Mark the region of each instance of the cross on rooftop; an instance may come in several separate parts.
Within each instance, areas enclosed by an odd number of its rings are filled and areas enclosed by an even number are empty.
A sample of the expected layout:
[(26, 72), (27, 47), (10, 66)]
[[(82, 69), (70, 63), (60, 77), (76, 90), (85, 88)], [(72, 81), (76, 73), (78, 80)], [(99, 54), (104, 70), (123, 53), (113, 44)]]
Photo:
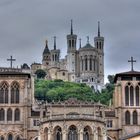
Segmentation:
[(135, 62), (137, 61), (133, 59), (133, 57), (130, 58), (132, 59), (127, 61), (131, 63), (131, 71), (134, 71), (133, 66), (134, 66), (134, 62)]
[(10, 61), (10, 67), (12, 68), (13, 61), (15, 61), (17, 60), (12, 58), (14, 57), (10, 56), (10, 59), (7, 59), (7, 61)]

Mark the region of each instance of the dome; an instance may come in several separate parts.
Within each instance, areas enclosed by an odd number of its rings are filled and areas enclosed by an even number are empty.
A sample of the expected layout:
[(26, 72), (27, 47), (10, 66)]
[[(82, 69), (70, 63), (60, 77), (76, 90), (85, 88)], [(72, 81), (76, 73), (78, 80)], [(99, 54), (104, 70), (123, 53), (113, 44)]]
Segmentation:
[(83, 50), (88, 49), (96, 49), (89, 43), (86, 44), (86, 45), (79, 49), (82, 50), (85, 49)]

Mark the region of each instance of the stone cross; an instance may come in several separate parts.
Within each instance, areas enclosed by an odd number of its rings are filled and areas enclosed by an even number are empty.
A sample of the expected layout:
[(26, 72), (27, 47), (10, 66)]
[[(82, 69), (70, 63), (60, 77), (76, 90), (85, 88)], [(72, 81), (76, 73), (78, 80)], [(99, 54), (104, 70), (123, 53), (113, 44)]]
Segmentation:
[(17, 60), (12, 58), (14, 57), (10, 56), (10, 59), (7, 59), (7, 61), (10, 61), (10, 66), (12, 69), (13, 65), (12, 67), (13, 61), (15, 61)]
[(132, 59), (127, 61), (131, 63), (131, 71), (134, 71), (133, 66), (134, 66), (134, 62), (135, 62), (137, 61), (133, 59), (133, 57), (130, 58)]

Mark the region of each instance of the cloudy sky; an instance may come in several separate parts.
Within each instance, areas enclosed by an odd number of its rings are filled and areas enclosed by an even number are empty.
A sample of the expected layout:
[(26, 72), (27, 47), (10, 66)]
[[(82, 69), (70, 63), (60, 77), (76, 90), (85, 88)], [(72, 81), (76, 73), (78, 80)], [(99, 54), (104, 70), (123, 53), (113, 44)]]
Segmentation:
[[(101, 23), (101, 33), (105, 38), (105, 44), (104, 48), (105, 52), (105, 75), (118, 73), (119, 72), (130, 70), (130, 64), (126, 61), (132, 56), (138, 61), (135, 65), (135, 70), (140, 70), (140, 0), (0, 0), (0, 66), (8, 67), (10, 63), (5, 60), (11, 55), (18, 60), (13, 64), (15, 67), (19, 66), (25, 62), (29, 64), (29, 65), (34, 62), (41, 62), (42, 58), (42, 53), (45, 44), (45, 40), (48, 39), (50, 48), (53, 48), (53, 36), (57, 36), (57, 47), (64, 50), (60, 53), (63, 58), (66, 54), (66, 36), (70, 31), (70, 20), (73, 19), (74, 23), (74, 33), (78, 35), (78, 38), (82, 38), (82, 45), (86, 45), (86, 36), (90, 36), (90, 43), (94, 45), (94, 38), (97, 34), (97, 22), (100, 21)], [(79, 44), (77, 42), (77, 49)]]

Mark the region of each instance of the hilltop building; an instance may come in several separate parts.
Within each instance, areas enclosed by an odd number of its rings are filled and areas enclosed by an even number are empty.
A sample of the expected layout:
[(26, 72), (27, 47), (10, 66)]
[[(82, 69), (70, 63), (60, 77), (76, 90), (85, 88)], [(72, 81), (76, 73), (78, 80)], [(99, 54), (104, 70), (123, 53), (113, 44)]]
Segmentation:
[(56, 42), (56, 37), (54, 37), (54, 46), (53, 50), (50, 50), (48, 45), (48, 41), (46, 41), (46, 43), (42, 56), (42, 64), (33, 63), (31, 66), (33, 73), (38, 69), (43, 69), (48, 73), (47, 78), (52, 79), (61, 79), (65, 81), (70, 81), (74, 82), (85, 83), (90, 86), (93, 90), (100, 90), (103, 88), (104, 84), (104, 39), (105, 38), (100, 35), (100, 25), (98, 22), (98, 34), (94, 39), (94, 43), (91, 45), (89, 42), (89, 38), (87, 38), (87, 42), (85, 46), (81, 46), (81, 42), (80, 40), (80, 45), (78, 49), (77, 48), (77, 36), (78, 35), (74, 34), (72, 20), (71, 22), (71, 30), (70, 34), (67, 35), (67, 54), (64, 59), (60, 59), (60, 54), (61, 50), (57, 49)]

